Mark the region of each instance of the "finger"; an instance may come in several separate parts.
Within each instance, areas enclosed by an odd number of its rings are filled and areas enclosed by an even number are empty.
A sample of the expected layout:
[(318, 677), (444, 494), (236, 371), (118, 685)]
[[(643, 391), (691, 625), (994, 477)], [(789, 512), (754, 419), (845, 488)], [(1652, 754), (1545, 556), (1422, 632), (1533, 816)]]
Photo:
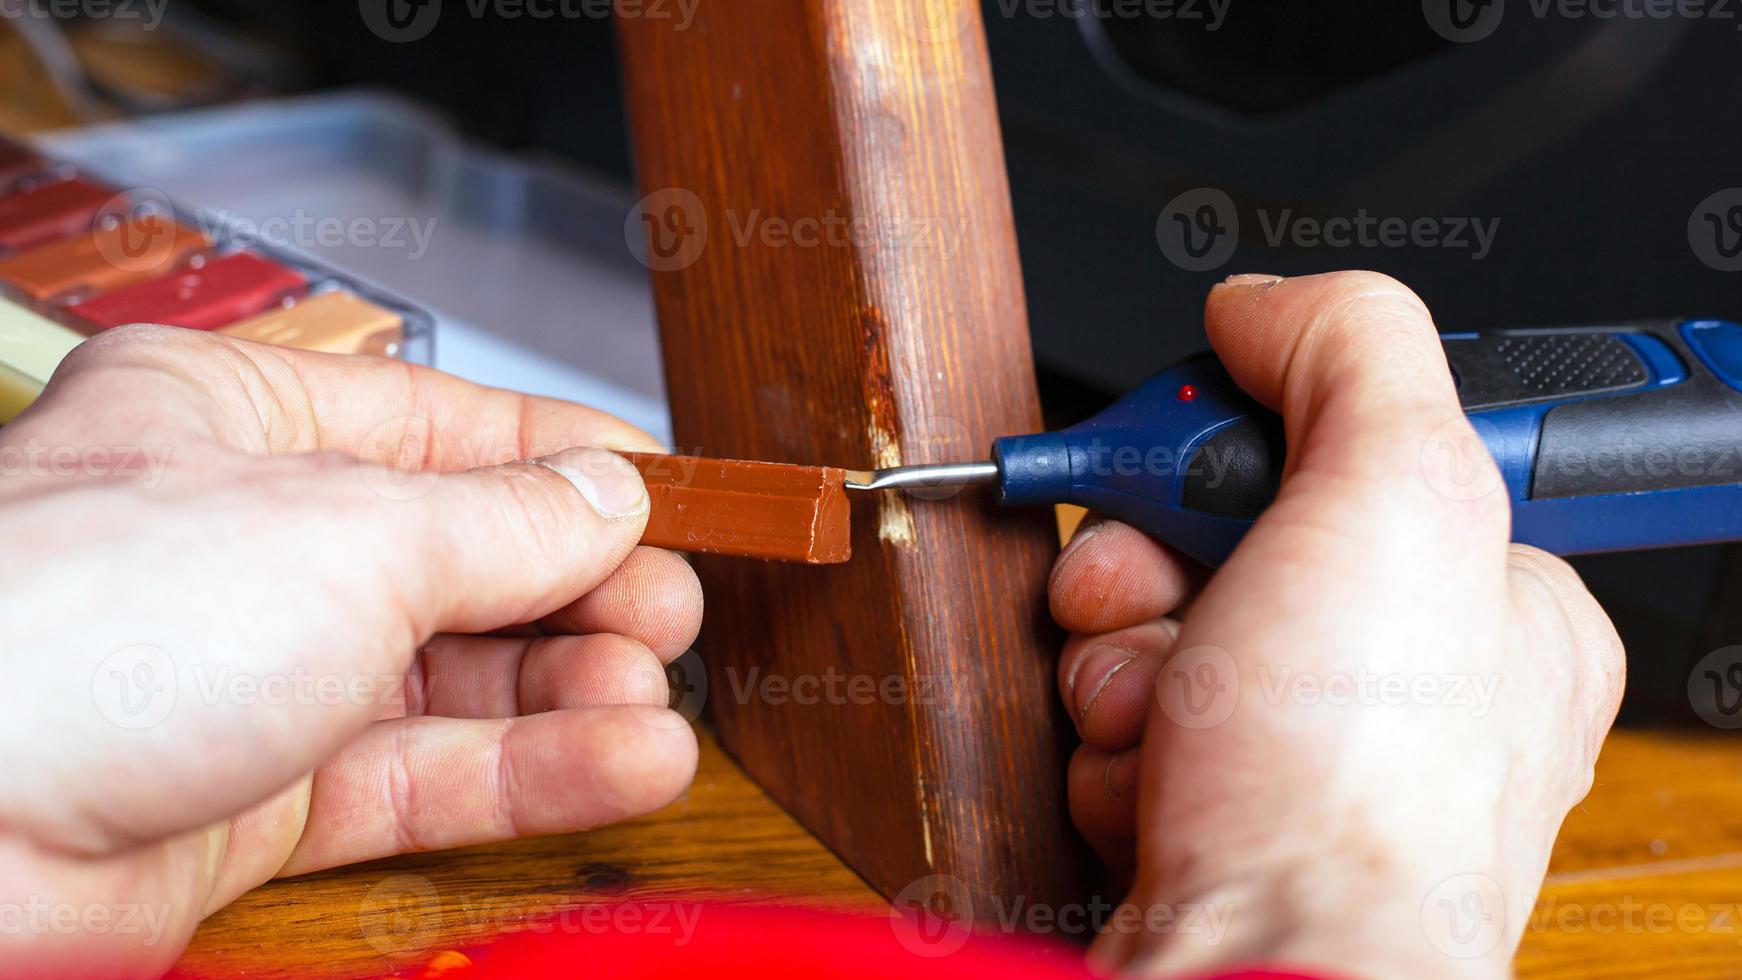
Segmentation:
[(607, 634), (534, 638), (491, 638), (443, 635), (425, 645), (413, 672), (414, 690), (409, 714), (455, 718), (508, 718), (560, 709), (627, 705), (666, 706), (670, 692), (662, 663), (646, 646), (631, 638)]
[[(294, 433), (305, 438), (311, 429), (321, 448), (334, 448), (397, 467), (452, 471), (550, 455), (575, 446), (591, 446), (628, 451), (662, 452), (663, 446), (648, 434), (607, 413), (566, 402), (480, 386), (429, 368), (397, 361), (313, 353), (239, 342), (275, 391), (304, 396), (307, 413)], [(288, 446), (276, 450), (291, 453), (302, 447)]]
[[(420, 645), (438, 633), (472, 633), (547, 616), (605, 580), (637, 544), (649, 506), (639, 475), (625, 460), (603, 450), (574, 450), (537, 464), (517, 464), (461, 473), (431, 474), (402, 500), (382, 495), (384, 485), (360, 478), (356, 461), (334, 453), (258, 460), (251, 483), (195, 499), (212, 514), (211, 542), (246, 542), (267, 494), (299, 529), (261, 550), (204, 548), (200, 554), (213, 581), (241, 575), (285, 585), (280, 602), (315, 610), (294, 643), (247, 645), (253, 623), (246, 615), (214, 625), (234, 632), (204, 633), (213, 623), (153, 622), (148, 668), (169, 709), (144, 735), (160, 745), (202, 745), (201, 753), (168, 753), (173, 763), (123, 806), (103, 793), (102, 780), (80, 779), (52, 796), (63, 812), (35, 806), (30, 815), (54, 838), (80, 848), (110, 847), (192, 829), (212, 812), (239, 812), (281, 789), (293, 775), (310, 772), (383, 714), (403, 713), (406, 676)], [(240, 679), (267, 679), (279, 693), (270, 698), (206, 679), (204, 653), (239, 643), (257, 656), (234, 667)], [(84, 677), (102, 676), (101, 650), (132, 650), (124, 641), (92, 645), (82, 638), (73, 649), (96, 649)], [(197, 798), (177, 789), (196, 769), (210, 792)], [(149, 557), (118, 550), (120, 567), (146, 568)], [(113, 724), (99, 711), (77, 716), (81, 724)], [(84, 761), (85, 768), (125, 764), (101, 755)], [(147, 628), (134, 620), (119, 637)], [(387, 471), (363, 466), (362, 472), (379, 478)], [(211, 731), (229, 733), (214, 744)], [(140, 579), (163, 591), (160, 580)]]
[(1067, 774), (1069, 807), (1074, 825), (1108, 865), (1116, 865), (1132, 853), (1137, 829), (1137, 804), (1140, 752), (1137, 748), (1111, 754), (1090, 746), (1082, 746), (1072, 755)]
[(540, 625), (552, 632), (575, 634), (611, 633), (634, 638), (649, 647), (664, 663), (675, 659), (694, 645), (701, 627), (703, 611), (702, 589), (693, 569), (679, 554), (646, 547), (636, 549), (604, 583), (568, 606), (544, 618)]
[(1127, 524), (1108, 520), (1096, 520), (1083, 523), (1054, 566), (1048, 589), (1052, 615), (1059, 625), (1070, 632), (1090, 634), (1104, 633), (1148, 622), (1178, 609), (1201, 583), (1204, 569)]
[[(1291, 561), (1309, 553), (1315, 562), (1297, 562), (1301, 574), (1318, 574), (1326, 561), (1372, 563), (1374, 554), (1407, 555), (1418, 565), (1476, 557), (1491, 571), (1509, 538), (1509, 507), (1492, 460), (1483, 449), (1466, 458), (1432, 451), (1434, 444), (1481, 445), (1464, 417), (1433, 321), (1418, 297), (1392, 279), (1372, 273), (1340, 273), (1254, 284), (1224, 284), (1212, 290), (1205, 315), (1210, 338), (1232, 376), (1248, 393), (1284, 414), (1289, 452), (1281, 493), (1248, 541), (1270, 542), (1269, 559)], [(1466, 487), (1490, 487), (1490, 493), (1459, 492)]]
[(304, 835), (279, 875), (283, 877), (399, 854), (473, 845), (528, 836), (576, 832), (650, 813), (679, 797), (694, 776), (698, 750), (693, 732), (681, 716), (663, 709), (616, 707), (556, 711), (522, 718), (493, 721), (416, 718), (378, 723), (317, 772)]
[(1144, 724), (1153, 701), (1155, 680), (1180, 631), (1177, 623), (1167, 620), (1158, 621), (1108, 634), (1072, 637), (1066, 644), (1058, 665), (1061, 694), (1084, 742), (1109, 752), (1134, 747), (1141, 741)]
[(624, 451), (662, 451), (658, 440), (609, 414), (578, 405), (480, 386), (425, 367), (388, 359), (306, 352), (179, 328), (135, 326), (103, 332), (67, 357), (44, 401), (75, 400), (79, 388), (104, 389), (105, 397), (77, 399), (102, 411), (122, 412), (136, 398), (114, 396), (115, 384), (192, 388), (202, 394), (198, 401), (152, 398), (166, 418), (178, 418), (214, 404), (259, 414), (258, 427), (245, 429), (229, 417), (201, 426), (229, 444), (255, 452), (282, 454), (335, 450), (398, 469), (456, 471), (551, 455), (575, 446), (596, 446)]
[(394, 485), (387, 473), (365, 466), (362, 481), (338, 468), (353, 497), (372, 491), (377, 497), (369, 516), (388, 536), (380, 543), (417, 638), (444, 632), (475, 633), (542, 618), (602, 584), (634, 549), (646, 524), (650, 501), (637, 471), (619, 456), (599, 449), (571, 450), (539, 461), (422, 477), (426, 484)]

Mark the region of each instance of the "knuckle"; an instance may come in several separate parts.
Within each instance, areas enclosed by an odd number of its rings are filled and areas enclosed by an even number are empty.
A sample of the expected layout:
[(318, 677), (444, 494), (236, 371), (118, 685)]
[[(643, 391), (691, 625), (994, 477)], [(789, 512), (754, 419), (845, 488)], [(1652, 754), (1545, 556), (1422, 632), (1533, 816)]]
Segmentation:
[(216, 350), (225, 347), (229, 340), (204, 331), (156, 324), (140, 323), (111, 328), (96, 334), (73, 349), (63, 361), (60, 370), (65, 374), (124, 365), (162, 366), (184, 358), (191, 353)]
[[(1423, 301), (1409, 288), (1391, 277), (1373, 272), (1337, 273), (1314, 319), (1317, 330), (1336, 337), (1341, 343), (1361, 343), (1364, 350), (1380, 354), (1392, 350), (1392, 344), (1399, 339), (1437, 339), (1431, 314)], [(1371, 344), (1382, 345), (1376, 351)]]
[(1365, 306), (1413, 314), (1426, 317), (1427, 306), (1414, 291), (1397, 279), (1379, 272), (1357, 270), (1333, 273), (1331, 295), (1343, 304)]

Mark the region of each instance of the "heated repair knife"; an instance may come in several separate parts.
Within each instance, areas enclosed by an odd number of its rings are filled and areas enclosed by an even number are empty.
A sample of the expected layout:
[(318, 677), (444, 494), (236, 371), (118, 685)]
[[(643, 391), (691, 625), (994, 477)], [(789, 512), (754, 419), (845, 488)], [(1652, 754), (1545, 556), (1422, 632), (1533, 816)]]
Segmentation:
[[(1482, 468), (1465, 465), (1477, 448), (1469, 439), (1430, 439), (1423, 451), (1456, 454), (1445, 493), (1507, 492), (1512, 502), (1513, 540), (1560, 554), (1632, 550), (1742, 539), (1742, 325), (1718, 320), (1687, 320), (1599, 327), (1507, 330), (1441, 335), (1464, 410), (1499, 469), (1504, 485), (1481, 486)], [(906, 467), (848, 475), (849, 490), (926, 489), (993, 483), (1005, 505), (1076, 504), (1137, 527), (1188, 555), (1213, 565), (1223, 561), (1277, 493), (1285, 451), (1281, 419), (1243, 394), (1215, 358), (1204, 354), (1165, 371), (1086, 422), (1063, 431), (998, 439), (986, 462)]]

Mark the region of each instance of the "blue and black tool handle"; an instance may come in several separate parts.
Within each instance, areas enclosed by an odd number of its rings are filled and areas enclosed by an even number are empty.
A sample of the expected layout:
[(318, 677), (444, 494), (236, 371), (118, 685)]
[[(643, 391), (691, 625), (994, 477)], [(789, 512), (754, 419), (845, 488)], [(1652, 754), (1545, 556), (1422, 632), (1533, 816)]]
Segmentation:
[[(1497, 463), (1505, 486), (1480, 486), (1484, 471), (1456, 458), (1434, 471), (1449, 494), (1505, 492), (1511, 499), (1514, 539), (1561, 555), (1643, 549), (1742, 539), (1742, 326), (1726, 321), (1690, 320), (1579, 328), (1505, 330), (1442, 335), (1446, 354), (1472, 426)], [(1073, 503), (1133, 525), (1206, 564), (1221, 563), (1276, 495), (1286, 453), (1280, 418), (1242, 393), (1215, 358), (1203, 355), (1166, 370), (1087, 422), (1063, 431), (997, 440), (992, 463), (958, 482), (995, 482), (1005, 505)], [(1478, 448), (1450, 437), (1422, 451), (1470, 454)]]

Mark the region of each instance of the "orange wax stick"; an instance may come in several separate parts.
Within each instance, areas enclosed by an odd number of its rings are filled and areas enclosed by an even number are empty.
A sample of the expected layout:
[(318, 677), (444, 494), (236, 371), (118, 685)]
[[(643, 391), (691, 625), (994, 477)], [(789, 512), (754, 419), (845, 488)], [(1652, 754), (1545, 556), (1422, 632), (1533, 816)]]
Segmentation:
[(167, 275), (190, 256), (211, 247), (207, 236), (166, 216), (150, 215), (135, 219), (119, 220), (51, 244), (43, 245), (0, 260), (0, 279), (31, 299), (45, 301), (55, 297), (109, 291)]
[(651, 499), (651, 513), (642, 544), (673, 550), (815, 564), (839, 564), (851, 559), (850, 507), (845, 486), (846, 472), (840, 469), (659, 455), (625, 454), (642, 474)]

